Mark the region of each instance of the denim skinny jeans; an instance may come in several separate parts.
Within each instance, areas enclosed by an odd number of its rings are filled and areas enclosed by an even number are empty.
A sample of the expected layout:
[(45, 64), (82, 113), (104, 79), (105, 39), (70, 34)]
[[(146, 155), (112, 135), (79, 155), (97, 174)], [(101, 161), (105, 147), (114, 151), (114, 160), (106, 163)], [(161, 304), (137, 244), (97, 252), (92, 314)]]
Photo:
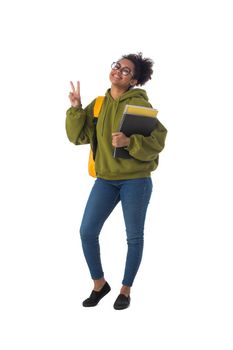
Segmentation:
[(126, 230), (128, 247), (124, 275), (122, 284), (126, 286), (132, 286), (133, 282), (138, 270), (142, 257), (144, 237), (144, 226), (147, 209), (152, 191), (152, 181), (150, 177), (144, 178), (121, 180), (106, 180), (98, 178), (96, 179), (90, 194), (84, 213), (81, 225), (80, 232), (83, 250), (86, 261), (89, 268), (92, 279), (99, 279), (104, 276), (101, 261), (99, 241), (99, 237), (103, 224), (116, 206), (120, 200), (121, 202)]

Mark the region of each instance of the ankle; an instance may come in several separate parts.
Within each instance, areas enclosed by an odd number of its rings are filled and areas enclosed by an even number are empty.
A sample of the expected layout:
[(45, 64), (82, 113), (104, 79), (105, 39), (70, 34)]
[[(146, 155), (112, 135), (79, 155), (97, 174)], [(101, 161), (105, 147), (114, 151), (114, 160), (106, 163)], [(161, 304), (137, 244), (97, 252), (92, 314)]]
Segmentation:
[(130, 294), (130, 287), (129, 286), (125, 286), (123, 285), (120, 291), (120, 294), (124, 294), (127, 298)]
[(104, 277), (97, 280), (93, 280), (94, 282), (94, 290), (96, 291), (100, 291), (106, 282), (105, 278)]

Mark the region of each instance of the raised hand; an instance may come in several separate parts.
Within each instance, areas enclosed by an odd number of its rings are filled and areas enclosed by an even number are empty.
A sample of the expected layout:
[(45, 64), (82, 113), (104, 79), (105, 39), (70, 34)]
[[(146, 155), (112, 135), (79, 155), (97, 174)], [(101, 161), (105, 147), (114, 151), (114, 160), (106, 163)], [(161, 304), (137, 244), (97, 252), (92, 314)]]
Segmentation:
[(75, 87), (73, 83), (74, 82), (70, 82), (72, 90), (72, 92), (70, 92), (69, 97), (71, 104), (72, 107), (80, 107), (81, 105), (80, 87), (80, 83), (78, 80), (77, 84), (77, 88), (75, 90)]

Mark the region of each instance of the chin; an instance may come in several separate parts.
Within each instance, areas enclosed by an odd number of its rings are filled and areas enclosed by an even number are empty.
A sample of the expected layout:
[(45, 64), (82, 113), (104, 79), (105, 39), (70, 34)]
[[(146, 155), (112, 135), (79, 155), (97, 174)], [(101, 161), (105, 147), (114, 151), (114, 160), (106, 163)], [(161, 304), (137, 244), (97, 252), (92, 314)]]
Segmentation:
[(121, 79), (119, 79), (111, 75), (110, 77), (110, 81), (113, 83), (117, 83), (116, 84), (121, 82)]

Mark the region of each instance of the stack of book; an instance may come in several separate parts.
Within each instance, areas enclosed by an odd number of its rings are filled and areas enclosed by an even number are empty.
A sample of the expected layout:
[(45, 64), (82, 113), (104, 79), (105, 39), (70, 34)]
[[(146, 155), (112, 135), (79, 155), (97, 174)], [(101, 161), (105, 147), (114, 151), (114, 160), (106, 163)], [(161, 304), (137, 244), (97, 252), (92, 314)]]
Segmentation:
[[(157, 120), (156, 118), (158, 111), (155, 109), (147, 107), (132, 105), (126, 105), (123, 114), (119, 127), (119, 131), (124, 133), (128, 137), (134, 134), (139, 134), (145, 136), (150, 136), (151, 132), (156, 128), (157, 124)], [(127, 150), (123, 147), (119, 147), (114, 149), (113, 156), (123, 158), (132, 158)]]

